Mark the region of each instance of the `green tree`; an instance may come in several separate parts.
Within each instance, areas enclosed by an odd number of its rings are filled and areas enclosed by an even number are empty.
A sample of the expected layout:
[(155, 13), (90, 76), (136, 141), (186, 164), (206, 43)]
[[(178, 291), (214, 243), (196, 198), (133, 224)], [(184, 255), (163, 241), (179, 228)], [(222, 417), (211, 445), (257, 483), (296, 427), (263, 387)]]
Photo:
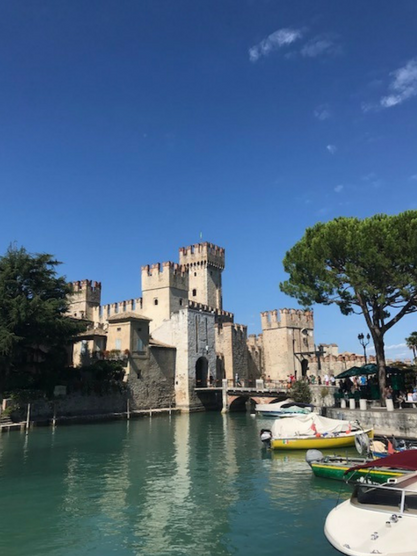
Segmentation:
[(307, 307), (315, 303), (327, 305), (336, 304), (344, 315), (355, 313), (363, 314), (374, 343), (378, 367), (379, 384), (382, 398), (386, 382), (384, 339), (385, 334), (404, 316), (417, 310), (417, 211), (407, 211), (396, 216), (378, 215), (364, 219), (340, 217), (326, 223), (319, 223), (307, 229), (303, 238), (287, 252), (283, 262), (285, 270), (291, 277), (280, 285), (281, 290)]
[(410, 336), (405, 339), (407, 347), (412, 350), (413, 354), (413, 359), (416, 360), (417, 354), (417, 332), (412, 332)]
[(71, 286), (67, 284), (65, 278), (57, 276), (56, 268), (60, 263), (48, 254), (31, 255), (25, 249), (11, 246), (0, 260), (0, 391), (11, 388), (25, 388), (52, 387), (54, 373), (66, 364), (66, 349), (71, 337), (82, 329), (84, 325), (65, 316), (68, 306), (68, 296), (71, 292)]
[(292, 385), (289, 393), (291, 397), (295, 402), (302, 403), (310, 403), (312, 398), (311, 390), (307, 382), (302, 380), (298, 380), (300, 381), (295, 381)]

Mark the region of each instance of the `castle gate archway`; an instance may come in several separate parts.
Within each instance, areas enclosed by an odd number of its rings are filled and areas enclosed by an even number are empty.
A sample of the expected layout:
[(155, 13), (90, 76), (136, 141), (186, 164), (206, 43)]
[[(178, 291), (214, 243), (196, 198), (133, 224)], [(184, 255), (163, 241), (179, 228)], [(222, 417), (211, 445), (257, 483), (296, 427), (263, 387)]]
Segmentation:
[(307, 372), (309, 368), (308, 360), (304, 359), (301, 362), (302, 377), (306, 377), (307, 376)]
[(204, 357), (200, 357), (197, 361), (195, 366), (196, 374), (196, 388), (206, 388), (208, 385), (208, 360)]

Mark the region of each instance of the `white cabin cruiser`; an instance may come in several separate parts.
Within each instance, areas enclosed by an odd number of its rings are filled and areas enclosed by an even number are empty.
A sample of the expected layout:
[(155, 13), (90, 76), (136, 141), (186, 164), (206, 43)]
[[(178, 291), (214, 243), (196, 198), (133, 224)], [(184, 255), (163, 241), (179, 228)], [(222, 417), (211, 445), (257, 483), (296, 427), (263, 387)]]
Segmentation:
[[(402, 477), (391, 479), (386, 483), (382, 485), (357, 484), (350, 499), (340, 504), (330, 512), (326, 520), (324, 531), (328, 540), (338, 551), (350, 556), (363, 556), (379, 554), (386, 556), (417, 556), (417, 544), (415, 534), (417, 526), (417, 451), (412, 450), (398, 453), (378, 461), (378, 465), (411, 471)], [(375, 462), (369, 462), (349, 470), (375, 467)]]
[(305, 414), (309, 414), (313, 411), (314, 407), (312, 404), (298, 403), (291, 399), (287, 399), (281, 402), (266, 404), (257, 404), (255, 408), (256, 413), (263, 417), (270, 417), (277, 418), (297, 416)]

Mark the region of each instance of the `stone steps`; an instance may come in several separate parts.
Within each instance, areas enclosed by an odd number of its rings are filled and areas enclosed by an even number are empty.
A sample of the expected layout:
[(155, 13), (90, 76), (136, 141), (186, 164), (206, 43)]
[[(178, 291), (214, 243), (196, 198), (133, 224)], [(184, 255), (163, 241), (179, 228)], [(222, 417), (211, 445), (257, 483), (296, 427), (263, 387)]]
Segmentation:
[(13, 421), (11, 420), (9, 415), (4, 415), (6, 416), (0, 415), (0, 426), (5, 425), (12, 425), (13, 423)]

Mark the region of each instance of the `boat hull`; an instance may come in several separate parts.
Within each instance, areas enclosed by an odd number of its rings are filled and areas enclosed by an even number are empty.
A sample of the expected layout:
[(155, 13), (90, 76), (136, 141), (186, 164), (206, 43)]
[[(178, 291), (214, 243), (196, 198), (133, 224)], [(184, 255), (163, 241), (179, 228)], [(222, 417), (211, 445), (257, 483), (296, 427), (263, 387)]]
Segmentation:
[(311, 413), (309, 412), (296, 412), (274, 411), (263, 411), (257, 410), (257, 415), (258, 415), (264, 418), (264, 417), (268, 417), (276, 419), (279, 418), (284, 418), (297, 416), (301, 416)]
[(343, 435), (324, 437), (326, 436), (312, 437), (275, 438), (271, 439), (271, 448), (275, 450), (294, 450), (325, 449), (330, 449), (353, 446), (355, 445), (355, 439), (358, 434), (367, 434), (368, 438), (373, 438), (374, 433), (373, 429), (367, 429), (369, 430), (359, 431), (354, 433)]
[(384, 484), (390, 478), (396, 478), (405, 475), (403, 471), (376, 469), (370, 469), (358, 470), (353, 473), (347, 474), (344, 473), (354, 465), (354, 462), (346, 462), (346, 464), (340, 463), (312, 462), (310, 465), (315, 476), (317, 477), (342, 481), (345, 481), (351, 478), (355, 480), (360, 480), (363, 478), (372, 482)]
[(362, 509), (352, 513), (349, 499), (332, 510), (327, 517), (324, 529), (324, 534), (331, 545), (337, 550), (347, 556), (371, 556), (377, 554), (384, 556), (417, 556), (417, 549), (415, 545), (414, 529), (416, 521), (415, 516), (409, 517), (402, 515), (401, 519), (387, 527), (387, 522), (396, 514), (392, 512), (372, 512)]

